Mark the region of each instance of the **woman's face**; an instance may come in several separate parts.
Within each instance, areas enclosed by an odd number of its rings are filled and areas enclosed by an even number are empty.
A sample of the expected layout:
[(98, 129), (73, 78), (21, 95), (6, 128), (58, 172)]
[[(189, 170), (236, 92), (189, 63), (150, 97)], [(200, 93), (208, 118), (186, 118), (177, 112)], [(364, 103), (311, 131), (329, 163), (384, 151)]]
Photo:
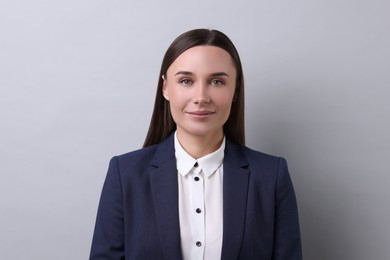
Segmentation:
[(182, 53), (171, 65), (167, 71), (163, 87), (163, 95), (169, 102), (172, 116), (177, 126), (178, 134), (182, 136), (193, 136), (213, 138), (221, 138), (223, 134), (223, 126), (229, 116), (236, 86), (236, 70), (230, 54), (221, 48), (213, 46), (197, 46), (189, 49)]

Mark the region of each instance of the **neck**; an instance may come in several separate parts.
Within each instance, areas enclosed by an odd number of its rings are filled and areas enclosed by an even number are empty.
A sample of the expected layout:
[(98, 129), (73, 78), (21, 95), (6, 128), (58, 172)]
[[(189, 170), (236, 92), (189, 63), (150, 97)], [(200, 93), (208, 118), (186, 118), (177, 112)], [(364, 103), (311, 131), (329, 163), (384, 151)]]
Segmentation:
[(217, 150), (221, 146), (223, 139), (223, 131), (211, 135), (203, 136), (199, 136), (190, 134), (183, 131), (177, 130), (177, 136), (178, 140), (185, 151), (194, 158), (196, 159), (200, 158)]

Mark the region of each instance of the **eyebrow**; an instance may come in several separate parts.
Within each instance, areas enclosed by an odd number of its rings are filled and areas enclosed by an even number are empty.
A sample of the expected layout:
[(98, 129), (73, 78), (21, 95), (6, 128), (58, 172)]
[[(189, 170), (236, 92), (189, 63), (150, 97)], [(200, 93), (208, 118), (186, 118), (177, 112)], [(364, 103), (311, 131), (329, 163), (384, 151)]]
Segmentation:
[[(222, 76), (229, 77), (229, 75), (227, 73), (223, 72), (216, 72), (209, 75), (214, 77), (218, 76)], [(193, 75), (193, 73), (188, 71), (181, 71), (177, 72), (174, 76), (181, 75)]]

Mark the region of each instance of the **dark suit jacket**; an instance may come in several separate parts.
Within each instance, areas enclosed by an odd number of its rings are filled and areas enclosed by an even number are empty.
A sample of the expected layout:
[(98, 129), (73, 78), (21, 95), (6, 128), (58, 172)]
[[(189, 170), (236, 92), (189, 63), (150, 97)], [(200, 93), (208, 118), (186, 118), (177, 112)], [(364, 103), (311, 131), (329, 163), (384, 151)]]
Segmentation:
[[(160, 144), (112, 158), (104, 185), (100, 201), (92, 244), (90, 259), (135, 259), (139, 260), (154, 259), (178, 260), (182, 258), (180, 240), (178, 197), (178, 183), (173, 136), (173, 134)], [(255, 151), (227, 140), (223, 165), (223, 242), (221, 259), (293, 260), (302, 259), (300, 236), (296, 199), (285, 160)]]

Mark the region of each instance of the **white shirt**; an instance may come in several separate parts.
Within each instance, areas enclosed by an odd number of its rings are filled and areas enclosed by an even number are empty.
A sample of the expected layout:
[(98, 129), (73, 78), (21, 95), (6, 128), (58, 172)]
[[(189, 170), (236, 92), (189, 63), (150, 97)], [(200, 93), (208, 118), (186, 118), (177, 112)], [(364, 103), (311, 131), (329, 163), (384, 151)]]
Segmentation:
[(175, 132), (175, 152), (178, 174), (180, 231), (182, 255), (184, 260), (213, 260), (221, 258), (223, 226), (223, 162), (225, 143), (224, 137), (221, 147), (216, 151), (196, 160), (192, 157), (183, 149), (178, 140)]

